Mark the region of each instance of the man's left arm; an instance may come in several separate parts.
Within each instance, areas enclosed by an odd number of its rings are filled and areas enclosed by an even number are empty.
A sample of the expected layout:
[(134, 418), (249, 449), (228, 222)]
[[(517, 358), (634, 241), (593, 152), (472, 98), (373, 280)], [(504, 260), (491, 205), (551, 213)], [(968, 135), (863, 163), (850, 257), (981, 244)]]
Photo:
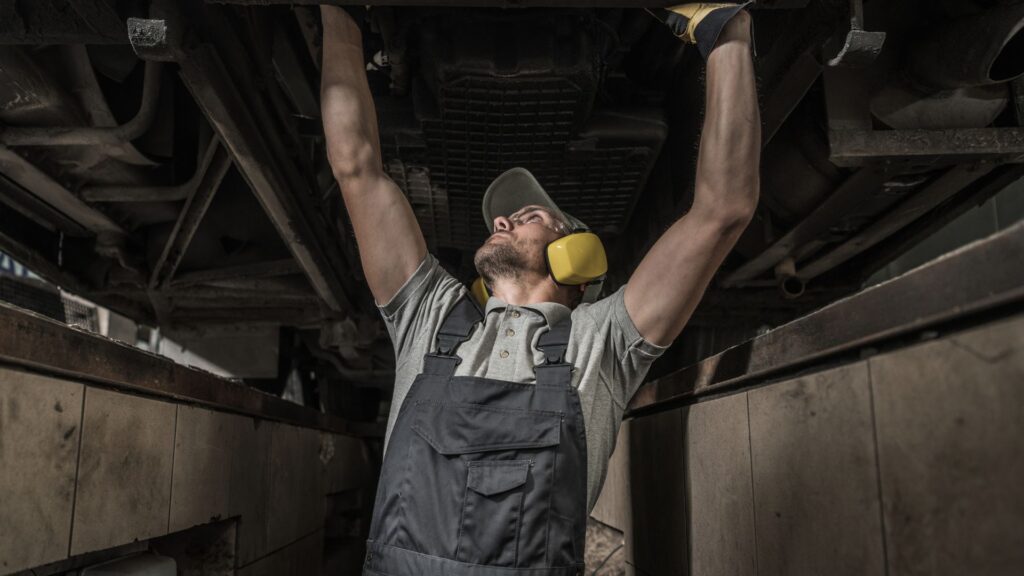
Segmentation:
[(751, 26), (749, 13), (741, 10), (725, 27), (707, 61), (706, 112), (697, 165), (694, 200), (691, 210), (667, 230), (640, 263), (627, 284), (624, 297), (626, 309), (643, 339), (658, 345), (668, 345), (678, 336), (697, 306), (714, 274), (752, 218), (758, 202), (761, 128), (751, 47)]

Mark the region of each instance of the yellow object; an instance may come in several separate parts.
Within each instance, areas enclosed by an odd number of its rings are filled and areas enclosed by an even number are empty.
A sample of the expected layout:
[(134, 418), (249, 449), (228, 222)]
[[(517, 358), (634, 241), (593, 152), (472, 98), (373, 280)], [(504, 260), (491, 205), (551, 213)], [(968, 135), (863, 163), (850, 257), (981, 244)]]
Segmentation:
[[(558, 239), (548, 245), (546, 252), (546, 259), (550, 275), (558, 284), (575, 286), (589, 284), (599, 290), (600, 284), (592, 284), (603, 279), (607, 272), (608, 266), (605, 250), (598, 236), (590, 232), (577, 232)], [(490, 295), (483, 278), (477, 277), (471, 285), (470, 292), (479, 305), (485, 307)]]
[(685, 32), (681, 30), (675, 30), (677, 37), (688, 43), (695, 44), (697, 43), (695, 32), (697, 27), (704, 18), (714, 11), (721, 8), (735, 8), (737, 4), (719, 3), (689, 3), (668, 8), (669, 11), (679, 15), (686, 19)]
[(483, 309), (486, 305), (487, 301), (490, 297), (489, 292), (482, 278), (478, 278), (472, 283), (470, 291), (474, 298)]
[(607, 273), (608, 265), (604, 248), (598, 236), (590, 232), (578, 232), (563, 237), (549, 244), (546, 252), (548, 267), (552, 277), (557, 283), (564, 285), (578, 285), (587, 284), (601, 278)]

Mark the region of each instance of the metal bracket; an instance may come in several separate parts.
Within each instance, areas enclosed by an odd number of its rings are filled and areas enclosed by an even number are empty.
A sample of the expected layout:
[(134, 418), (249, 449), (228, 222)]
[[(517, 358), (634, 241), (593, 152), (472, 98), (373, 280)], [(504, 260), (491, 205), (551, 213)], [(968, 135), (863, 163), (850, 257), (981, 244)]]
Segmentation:
[(863, 0), (850, 0), (850, 29), (846, 35), (844, 44), (837, 55), (828, 61), (828, 65), (834, 67), (844, 66), (851, 67), (862, 67), (870, 65), (878, 56), (883, 48), (886, 37), (886, 32), (872, 32), (863, 30)]
[(148, 61), (176, 62), (182, 57), (182, 47), (184, 43), (184, 21), (174, 1), (157, 1), (151, 4), (148, 18), (129, 17), (126, 21), (129, 41), (136, 54), (140, 59)]

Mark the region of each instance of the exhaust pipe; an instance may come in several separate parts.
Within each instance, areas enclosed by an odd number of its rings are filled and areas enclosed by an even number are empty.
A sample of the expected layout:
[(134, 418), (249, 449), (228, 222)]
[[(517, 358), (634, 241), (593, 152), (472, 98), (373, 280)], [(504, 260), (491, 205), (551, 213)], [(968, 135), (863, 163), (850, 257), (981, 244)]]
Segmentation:
[(951, 20), (948, 24), (937, 29), (912, 49), (908, 68), (918, 81), (928, 87), (940, 89), (954, 89), (1003, 83), (1024, 75), (1024, 4), (1017, 3), (995, 7), (973, 16)]
[(792, 257), (788, 257), (775, 267), (775, 276), (780, 290), (785, 298), (791, 300), (796, 299), (803, 295), (805, 290), (805, 281), (796, 275), (795, 262)]

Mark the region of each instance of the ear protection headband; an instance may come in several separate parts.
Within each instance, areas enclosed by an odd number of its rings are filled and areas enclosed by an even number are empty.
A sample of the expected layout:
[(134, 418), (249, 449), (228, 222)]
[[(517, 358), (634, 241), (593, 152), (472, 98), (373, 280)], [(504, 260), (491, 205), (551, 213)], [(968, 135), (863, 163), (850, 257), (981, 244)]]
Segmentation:
[[(589, 285), (585, 292), (583, 302), (595, 301), (600, 292), (600, 287), (608, 268), (607, 257), (602, 243), (597, 235), (587, 231), (578, 231), (560, 238), (548, 244), (545, 253), (546, 264), (550, 275), (557, 284), (567, 286)], [(489, 291), (482, 278), (476, 278), (471, 287), (471, 293), (483, 307), (490, 296)]]

